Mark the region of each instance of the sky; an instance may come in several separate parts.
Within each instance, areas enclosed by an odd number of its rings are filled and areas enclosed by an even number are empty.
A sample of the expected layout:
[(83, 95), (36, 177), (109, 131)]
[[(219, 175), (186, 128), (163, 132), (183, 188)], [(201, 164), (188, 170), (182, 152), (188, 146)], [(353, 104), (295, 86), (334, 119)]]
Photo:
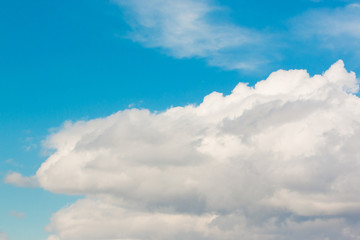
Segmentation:
[(360, 142), (360, 110), (359, 87), (360, 61), (360, 2), (349, 0), (252, 0), (107, 0), (47, 1), (3, 0), (0, 12), (0, 240), (120, 240), (243, 239), (252, 240), (293, 239), (327, 240), (340, 239), (351, 240), (360, 239), (360, 155), (358, 149)]

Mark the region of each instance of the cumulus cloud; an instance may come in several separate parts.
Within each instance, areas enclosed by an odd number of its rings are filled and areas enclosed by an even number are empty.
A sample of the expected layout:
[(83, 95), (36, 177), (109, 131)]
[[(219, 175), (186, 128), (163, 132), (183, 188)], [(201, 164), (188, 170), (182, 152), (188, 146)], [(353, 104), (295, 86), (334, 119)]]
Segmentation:
[(120, 6), (126, 9), (128, 22), (133, 30), (130, 34), (131, 39), (142, 44), (147, 47), (161, 48), (168, 54), (177, 58), (187, 58), (192, 57), (203, 58), (207, 60), (209, 64), (229, 69), (252, 69), (266, 60), (259, 54), (255, 57), (256, 53), (265, 42), (267, 37), (256, 31), (227, 22), (221, 21), (214, 16), (221, 13), (224, 9), (207, 0), (196, 1), (192, 0), (175, 0), (171, 1), (163, 0), (137, 0), (131, 1), (115, 0)]
[(15, 172), (11, 172), (7, 174), (4, 180), (4, 183), (11, 184), (20, 187), (38, 187), (38, 183), (36, 178), (34, 177), (25, 177), (20, 174), (20, 173)]
[(311, 38), (315, 38), (322, 42), (320, 46), (329, 48), (333, 50), (339, 49), (349, 51), (353, 53), (360, 54), (356, 49), (359, 49), (360, 45), (360, 4), (356, 3), (351, 3), (344, 7), (340, 7), (335, 9), (321, 9), (309, 11), (294, 19), (295, 30), (304, 38), (308, 39)]
[[(149, 235), (151, 239), (172, 239), (176, 236), (181, 236), (186, 239), (188, 235), (202, 236), (198, 233), (209, 234), (208, 226), (215, 217), (212, 215), (199, 216), (179, 213), (159, 212), (145, 212), (136, 210), (129, 208), (124, 208), (120, 207), (116, 204), (109, 202), (106, 198), (96, 199), (87, 198), (78, 201), (74, 204), (61, 210), (53, 216), (51, 225), (48, 226), (47, 230), (51, 230), (54, 227), (58, 230), (60, 239), (149, 239)], [(88, 230), (85, 231), (85, 225)]]
[(83, 195), (84, 198), (62, 209), (53, 215), (47, 229), (52, 234), (49, 239), (65, 240), (94, 239), (229, 239), (269, 240), (274, 239), (360, 239), (360, 189), (360, 155), (358, 148), (360, 141), (360, 100), (355, 94), (358, 90), (358, 83), (354, 73), (345, 71), (343, 62), (339, 61), (321, 75), (310, 76), (305, 70), (278, 70), (252, 88), (240, 82), (228, 96), (215, 92), (205, 97), (199, 106), (174, 107), (160, 113), (153, 113), (145, 109), (134, 109), (122, 111), (107, 117), (86, 121), (66, 122), (62, 128), (46, 139), (46, 147), (54, 151), (38, 170), (35, 176), (42, 188), (58, 193)]

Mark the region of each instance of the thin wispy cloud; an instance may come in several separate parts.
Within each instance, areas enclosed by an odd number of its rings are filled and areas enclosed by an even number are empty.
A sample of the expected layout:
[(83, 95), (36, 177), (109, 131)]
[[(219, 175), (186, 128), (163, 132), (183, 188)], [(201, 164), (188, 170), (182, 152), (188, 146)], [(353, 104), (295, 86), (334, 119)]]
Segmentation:
[(331, 9), (323, 9), (310, 11), (301, 16), (297, 20), (298, 24), (297, 26), (300, 34), (304, 34), (304, 37), (313, 37), (315, 36), (323, 38), (324, 41), (329, 40), (333, 38), (346, 37), (350, 37), (356, 39), (360, 39), (360, 4), (350, 4), (343, 8)]
[(25, 218), (25, 213), (23, 212), (12, 210), (14, 211), (11, 211), (9, 215), (18, 219), (22, 219)]
[(254, 88), (240, 82), (228, 96), (215, 92), (206, 96), (201, 104), (196, 106), (173, 107), (162, 113), (152, 113), (147, 110), (133, 109), (119, 112), (108, 117), (72, 123), (68, 121), (59, 131), (48, 137), (46, 147), (55, 151), (42, 165), (34, 176), (42, 188), (58, 193), (82, 195), (86, 197), (55, 213), (46, 229), (53, 234), (48, 239), (139, 239), (195, 239), (235, 239), (264, 240), (275, 239), (314, 240), (330, 238), (351, 240), (360, 237), (360, 223), (351, 216), (360, 213), (359, 171), (360, 111), (360, 99), (355, 95), (359, 87), (354, 73), (345, 71), (343, 62), (339, 61), (323, 74), (310, 77), (305, 70), (278, 71), (271, 74), (266, 80), (258, 82)]
[(359, 47), (360, 37), (360, 4), (356, 4), (354, 3), (342, 8), (313, 10), (306, 13), (294, 19), (295, 28), (298, 34), (307, 39), (315, 37), (319, 39), (324, 45), (322, 45), (333, 49), (342, 48), (350, 49), (354, 51), (355, 47)]
[[(205, 59), (211, 65), (222, 67), (228, 69), (237, 69), (250, 70), (255, 68), (261, 62), (267, 59), (261, 59), (260, 55), (255, 57), (255, 49), (263, 44), (266, 40), (266, 36), (254, 30), (239, 26), (216, 17), (215, 15), (224, 10), (221, 7), (216, 5), (211, 1), (177, 0), (173, 1), (159, 0), (151, 0), (147, 1), (141, 0), (128, 1), (119, 0), (114, 1), (126, 10), (127, 16), (127, 20), (133, 30), (129, 35), (132, 40), (140, 43), (147, 47), (161, 48), (165, 53), (177, 58), (188, 58), (192, 57)], [(249, 48), (253, 49), (253, 54), (249, 54)]]
[(10, 158), (10, 159), (5, 160), (5, 163), (14, 167), (18, 168), (22, 168), (25, 167), (21, 164), (17, 162), (13, 159)]
[[(292, 23), (282, 30), (271, 30), (274, 26), (269, 25), (266, 30), (252, 29), (244, 27), (230, 20), (226, 21), (216, 16), (224, 12), (225, 7), (208, 0), (197, 1), (191, 0), (180, 1), (152, 0), (147, 1), (141, 0), (128, 1), (116, 0), (114, 1), (125, 10), (126, 19), (132, 30), (127, 36), (132, 40), (150, 48), (160, 48), (164, 53), (177, 58), (196, 58), (205, 59), (209, 65), (215, 66), (229, 70), (239, 70), (244, 71), (257, 70), (280, 61), (286, 61), (289, 49), (297, 49), (299, 43), (306, 46), (310, 42), (312, 47), (326, 49), (338, 53), (339, 57), (347, 56), (351, 57), (360, 55), (360, 47), (359, 43), (360, 33), (360, 5), (348, 0), (347, 6), (334, 9), (319, 8), (315, 10), (310, 9), (296, 17), (287, 20)], [(311, 50), (306, 52), (310, 56), (314, 52)]]

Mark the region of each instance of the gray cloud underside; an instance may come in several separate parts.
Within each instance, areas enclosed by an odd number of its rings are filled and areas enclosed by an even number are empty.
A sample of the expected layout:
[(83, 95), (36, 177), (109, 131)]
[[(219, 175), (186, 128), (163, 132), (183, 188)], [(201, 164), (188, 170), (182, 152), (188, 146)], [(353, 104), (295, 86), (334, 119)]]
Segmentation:
[(46, 230), (53, 234), (49, 239), (71, 240), (90, 239), (245, 239), (263, 240), (276, 239), (360, 239), (359, 225), (360, 203), (360, 155), (358, 148), (360, 141), (360, 100), (355, 94), (358, 90), (358, 83), (354, 73), (345, 71), (343, 62), (339, 61), (323, 74), (310, 77), (305, 70), (276, 71), (265, 80), (258, 82), (254, 88), (240, 82), (228, 96), (215, 92), (207, 96), (199, 106), (173, 107), (162, 113), (153, 113), (147, 110), (132, 109), (118, 112), (108, 117), (72, 123), (68, 122), (58, 131), (47, 138), (46, 147), (55, 151), (38, 170), (35, 177), (42, 188), (59, 193), (85, 195), (82, 199), (54, 214)]

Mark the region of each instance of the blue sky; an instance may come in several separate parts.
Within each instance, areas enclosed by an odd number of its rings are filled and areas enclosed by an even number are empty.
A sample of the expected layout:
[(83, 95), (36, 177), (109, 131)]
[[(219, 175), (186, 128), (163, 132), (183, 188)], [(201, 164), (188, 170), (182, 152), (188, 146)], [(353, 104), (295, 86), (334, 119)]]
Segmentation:
[[(88, 199), (88, 191), (61, 191), (40, 182), (40, 187), (33, 188), (19, 187), (2, 180), (14, 172), (32, 177), (53, 152), (43, 145), (46, 140), (64, 131), (64, 122), (69, 121), (91, 122), (91, 119), (104, 118), (121, 110), (134, 108), (147, 109), (152, 112), (162, 112), (175, 106), (199, 105), (205, 96), (214, 91), (228, 95), (240, 81), (253, 86), (279, 69), (306, 69), (310, 75), (321, 74), (341, 58), (344, 62), (347, 70), (355, 72), (358, 76), (360, 69), (360, 4), (356, 1), (321, 0), (317, 1), (305, 0), (290, 1), (278, 0), (234, 1), (230, 0), (174, 1), (151, 0), (117, 1), (44, 1), (5, 1), (0, 9), (0, 173), (1, 180), (0, 233), (6, 234), (6, 238), (0, 235), (0, 239), (18, 240), (25, 239), (31, 240), (46, 239), (51, 234), (44, 230), (52, 215), (64, 207), (72, 204), (79, 198)], [(59, 234), (56, 239), (71, 239), (66, 235)]]

